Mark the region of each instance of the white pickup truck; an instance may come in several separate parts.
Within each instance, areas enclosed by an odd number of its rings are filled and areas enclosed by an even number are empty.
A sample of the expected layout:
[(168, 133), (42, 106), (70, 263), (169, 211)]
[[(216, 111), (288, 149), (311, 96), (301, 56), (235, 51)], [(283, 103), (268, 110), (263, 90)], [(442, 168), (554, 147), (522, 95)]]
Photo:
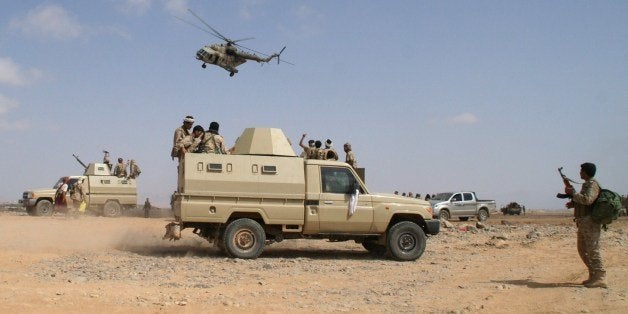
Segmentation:
[(433, 209), (433, 215), (438, 218), (448, 220), (455, 217), (460, 219), (461, 221), (465, 221), (472, 217), (476, 217), (478, 221), (484, 221), (489, 218), (490, 212), (496, 211), (496, 202), (493, 200), (478, 200), (475, 193), (476, 192), (465, 191), (461, 192), (456, 192), (438, 193), (434, 198), (430, 199), (430, 203)]

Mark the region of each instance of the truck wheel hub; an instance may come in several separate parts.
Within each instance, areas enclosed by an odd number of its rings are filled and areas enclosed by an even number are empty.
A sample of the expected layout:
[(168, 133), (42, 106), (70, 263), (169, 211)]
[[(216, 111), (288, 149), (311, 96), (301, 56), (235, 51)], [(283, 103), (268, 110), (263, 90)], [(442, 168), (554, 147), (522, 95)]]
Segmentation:
[(234, 239), (234, 243), (238, 248), (243, 250), (247, 250), (253, 247), (255, 243), (255, 237), (251, 231), (249, 230), (240, 230), (235, 234)]
[(410, 250), (414, 248), (416, 244), (416, 241), (414, 237), (410, 234), (403, 234), (399, 239), (398, 243), (400, 248), (406, 251)]

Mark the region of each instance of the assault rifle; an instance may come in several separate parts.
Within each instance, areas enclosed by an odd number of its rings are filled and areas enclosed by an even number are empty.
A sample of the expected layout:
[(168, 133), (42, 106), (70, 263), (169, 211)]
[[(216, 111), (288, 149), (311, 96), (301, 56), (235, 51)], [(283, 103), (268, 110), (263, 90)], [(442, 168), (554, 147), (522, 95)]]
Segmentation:
[[(566, 189), (570, 187), (573, 188), (572, 184), (570, 183), (581, 184), (581, 183), (575, 181), (565, 176), (562, 172), (563, 167), (559, 167), (558, 170), (559, 173), (562, 179)], [(571, 196), (565, 193), (559, 193), (555, 196), (558, 198), (562, 199), (571, 198)]]

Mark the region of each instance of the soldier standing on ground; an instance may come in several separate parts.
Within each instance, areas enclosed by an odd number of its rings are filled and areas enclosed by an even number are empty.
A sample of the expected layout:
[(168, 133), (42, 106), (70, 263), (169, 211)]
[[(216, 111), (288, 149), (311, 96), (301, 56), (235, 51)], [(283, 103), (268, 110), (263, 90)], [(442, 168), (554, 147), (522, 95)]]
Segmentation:
[(67, 208), (67, 202), (66, 197), (68, 189), (68, 184), (69, 178), (64, 176), (63, 181), (60, 185), (59, 185), (55, 194), (55, 204), (54, 209), (52, 214), (64, 208)]
[(189, 131), (194, 123), (194, 117), (189, 115), (185, 117), (183, 121), (183, 125), (176, 129), (174, 133), (172, 150), (171, 151), (171, 156), (174, 161), (175, 157), (179, 158), (179, 156), (177, 148), (177, 144), (186, 136), (190, 135)]
[(572, 200), (566, 204), (566, 208), (574, 208), (574, 215), (577, 228), (577, 247), (579, 255), (587, 267), (589, 272), (589, 278), (582, 283), (586, 288), (607, 288), (605, 280), (606, 274), (600, 250), (600, 240), (601, 224), (594, 222), (591, 216), (591, 209), (600, 192), (600, 187), (598, 183), (594, 178), (596, 171), (596, 166), (592, 163), (588, 163), (581, 164), (580, 177), (585, 181), (580, 192), (576, 193), (573, 186), (565, 187), (565, 193), (571, 196)]
[(73, 213), (71, 213), (77, 215), (80, 211), (80, 208), (81, 204), (86, 198), (86, 192), (85, 194), (82, 182), (83, 184), (83, 180), (81, 177), (74, 185), (72, 189), (71, 196), (72, 201), (73, 205)]
[(143, 208), (144, 212), (144, 218), (149, 218), (149, 214), (152, 207), (149, 201), (149, 197), (148, 199), (147, 197)]
[(224, 143), (224, 139), (219, 133), (219, 126), (218, 122), (211, 122), (206, 134), (205, 135), (204, 145), (206, 153), (225, 154), (229, 154)]
[(122, 158), (118, 158), (118, 162), (115, 167), (114, 170), (114, 176), (116, 176), (120, 178), (126, 177), (127, 176), (126, 163), (125, 165)]
[(354, 153), (353, 153), (351, 144), (347, 142), (347, 143), (344, 144), (343, 148), (346, 154), (346, 160), (345, 162), (355, 169), (357, 168), (357, 160)]

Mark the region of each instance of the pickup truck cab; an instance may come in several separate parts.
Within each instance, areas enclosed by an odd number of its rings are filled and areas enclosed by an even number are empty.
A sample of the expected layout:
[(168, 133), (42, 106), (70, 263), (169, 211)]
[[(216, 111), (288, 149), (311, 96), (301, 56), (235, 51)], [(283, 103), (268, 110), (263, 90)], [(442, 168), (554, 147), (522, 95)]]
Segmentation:
[(475, 192), (465, 191), (460, 192), (454, 192), (438, 193), (434, 198), (430, 199), (430, 203), (433, 209), (433, 215), (438, 218), (448, 220), (452, 218), (458, 218), (462, 221), (465, 221), (472, 217), (476, 217), (478, 221), (484, 221), (489, 218), (490, 212), (496, 211), (496, 204), (494, 200), (478, 200), (476, 196)]
[(439, 231), (439, 221), (432, 218), (432, 211), (427, 201), (371, 192), (352, 167), (344, 162), (298, 158), (281, 129), (261, 128), (247, 128), (237, 140), (233, 154), (229, 155), (188, 153), (180, 160), (177, 191), (173, 196), (174, 221), (167, 225), (164, 239), (178, 240), (184, 228), (194, 228), (194, 233), (213, 243), (229, 256), (239, 258), (258, 258), (266, 244), (291, 239), (328, 239), (333, 242), (351, 240), (362, 244), (364, 248), (374, 253), (383, 255), (389, 253), (394, 259), (406, 261), (418, 259), (425, 250), (427, 235), (436, 235)]

